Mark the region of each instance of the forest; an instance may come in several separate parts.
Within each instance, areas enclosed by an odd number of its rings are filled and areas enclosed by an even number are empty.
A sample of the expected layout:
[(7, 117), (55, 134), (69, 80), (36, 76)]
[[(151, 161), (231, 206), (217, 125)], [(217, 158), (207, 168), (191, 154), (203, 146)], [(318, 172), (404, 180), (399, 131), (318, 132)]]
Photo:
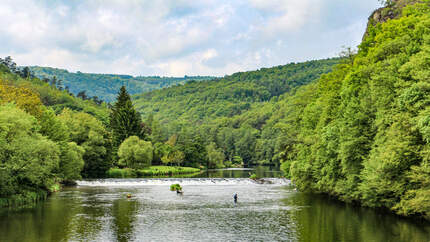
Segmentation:
[(164, 129), (161, 136), (165, 139), (170, 136), (180, 139), (190, 132), (196, 133), (196, 137), (203, 137), (207, 145), (207, 152), (218, 154), (219, 158), (208, 159), (208, 167), (221, 167), (235, 165), (267, 164), (280, 165), (287, 177), (291, 178), (300, 190), (327, 194), (347, 202), (357, 203), (369, 207), (386, 208), (398, 214), (407, 216), (411, 215), (430, 218), (430, 208), (425, 204), (430, 204), (429, 122), (430, 38), (430, 1), (387, 1), (385, 7), (377, 10), (369, 19), (368, 27), (356, 54), (350, 51), (340, 59), (317, 61), (259, 70), (254, 72), (238, 73), (213, 82), (188, 83), (182, 86), (160, 90), (135, 96), (135, 103), (138, 110), (149, 119), (158, 121)]
[(430, 1), (388, 1), (386, 7), (378, 10), (371, 16), (365, 36), (352, 62), (338, 65), (333, 72), (322, 76), (317, 83), (302, 88), (299, 92), (302, 96), (293, 97), (293, 102), (301, 101), (302, 105), (298, 107), (300, 116), (288, 123), (287, 132), (289, 141), (286, 147), (282, 167), (300, 189), (325, 193), (349, 202), (359, 203), (365, 206), (389, 209), (401, 215), (415, 215), (430, 218), (430, 201), (429, 124), (430, 36)]
[(86, 97), (97, 97), (96, 101), (99, 100), (106, 102), (112, 102), (115, 100), (117, 93), (121, 86), (125, 86), (129, 90), (131, 94), (136, 94), (172, 86), (175, 85), (180, 85), (190, 81), (198, 81), (214, 79), (216, 77), (206, 76), (195, 76), (173, 77), (147, 76), (139, 76), (135, 77), (130, 75), (100, 74), (78, 72), (70, 72), (66, 70), (57, 68), (34, 66), (28, 66), (29, 70), (37, 77), (41, 79), (48, 79), (56, 83), (61, 88), (67, 89), (75, 95)]
[[(192, 82), (179, 86), (133, 96), (136, 108), (142, 115), (153, 132), (153, 142), (164, 142), (170, 138), (180, 143), (185, 139), (198, 139), (205, 145), (209, 156), (207, 167), (216, 168), (257, 164), (267, 164), (279, 166), (279, 153), (283, 148), (284, 137), (281, 133), (278, 125), (272, 121), (278, 113), (283, 112), (282, 101), (294, 92), (300, 86), (316, 81), (322, 74), (330, 72), (334, 66), (340, 62), (340, 57), (331, 59), (321, 60), (260, 69), (256, 71), (238, 73), (212, 81)], [(185, 161), (187, 165), (197, 166), (201, 158), (193, 156), (193, 152), (185, 151)]]
[[(189, 81), (185, 84), (130, 96), (128, 86), (117, 87), (114, 101), (108, 104), (89, 98), (75, 97), (70, 91), (51, 79), (40, 80), (28, 69), (17, 68), (10, 58), (0, 59), (0, 197), (21, 199), (45, 194), (60, 184), (82, 178), (105, 177), (110, 169), (132, 168), (138, 170), (153, 165), (170, 165), (203, 168), (241, 167), (258, 164), (279, 166), (300, 190), (328, 194), (341, 200), (370, 207), (388, 209), (400, 215), (430, 219), (430, 84), (430, 1), (405, 1), (387, 1), (385, 7), (377, 10), (371, 17), (364, 37), (356, 52), (347, 50), (338, 58), (310, 61), (239, 73), (211, 80)], [(11, 199), (0, 199), (0, 204), (9, 203)], [(94, 95), (106, 92), (95, 88)]]

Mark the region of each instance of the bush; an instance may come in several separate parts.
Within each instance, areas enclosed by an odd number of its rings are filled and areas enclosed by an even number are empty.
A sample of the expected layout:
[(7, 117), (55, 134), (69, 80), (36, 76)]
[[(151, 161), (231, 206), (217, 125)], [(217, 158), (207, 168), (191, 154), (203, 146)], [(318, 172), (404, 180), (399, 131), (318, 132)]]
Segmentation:
[(181, 188), (180, 184), (172, 184), (170, 187), (170, 191), (182, 191), (182, 186)]
[(131, 136), (125, 140), (120, 146), (118, 152), (118, 157), (120, 158), (119, 163), (122, 166), (127, 166), (131, 168), (142, 168), (150, 166), (153, 158), (153, 148), (151, 142), (141, 140), (136, 136)]
[(256, 180), (257, 178), (258, 180), (258, 176), (256, 174), (252, 174), (250, 177), (250, 179)]

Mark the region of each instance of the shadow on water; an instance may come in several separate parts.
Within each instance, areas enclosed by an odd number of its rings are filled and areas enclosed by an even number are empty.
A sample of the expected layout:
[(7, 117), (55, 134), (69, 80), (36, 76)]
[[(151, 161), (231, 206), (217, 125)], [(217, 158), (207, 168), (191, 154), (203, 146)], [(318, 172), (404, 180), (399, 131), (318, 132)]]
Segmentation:
[(374, 241), (413, 242), (423, 242), (430, 241), (430, 223), (424, 221), (420, 221), (399, 217), (389, 213), (373, 209), (360, 207), (334, 200), (324, 195), (320, 195), (301, 193), (296, 193), (295, 195), (283, 200), (286, 205), (291, 205), (300, 206), (301, 208), (293, 212), (294, 219), (298, 224), (298, 236), (301, 241), (357, 241), (370, 242)]

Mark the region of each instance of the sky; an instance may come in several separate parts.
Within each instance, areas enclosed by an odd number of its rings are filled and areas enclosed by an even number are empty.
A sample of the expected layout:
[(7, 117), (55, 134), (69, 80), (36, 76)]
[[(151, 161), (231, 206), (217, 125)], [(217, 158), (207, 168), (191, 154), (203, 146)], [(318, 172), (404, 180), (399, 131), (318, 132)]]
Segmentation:
[(205, 75), (222, 76), (240, 71), (252, 70), (295, 62), (338, 56), (344, 47), (356, 47), (360, 42), (366, 27), (368, 17), (379, 5), (378, 0), (57, 0), (0, 0), (0, 57), (11, 56), (19, 66), (30, 65), (47, 66), (82, 72), (168, 76)]

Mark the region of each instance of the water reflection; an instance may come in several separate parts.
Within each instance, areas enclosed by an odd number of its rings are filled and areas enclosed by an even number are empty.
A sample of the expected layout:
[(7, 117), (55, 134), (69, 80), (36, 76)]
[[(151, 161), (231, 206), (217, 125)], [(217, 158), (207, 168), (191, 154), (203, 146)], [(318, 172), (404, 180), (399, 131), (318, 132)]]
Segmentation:
[(430, 224), (422, 221), (415, 221), (399, 217), (385, 212), (364, 208), (342, 203), (331, 199), (326, 196), (311, 194), (298, 193), (287, 199), (283, 199), (284, 204), (303, 206), (301, 209), (294, 211), (294, 220), (298, 222), (298, 234), (301, 241), (398, 241), (421, 242), (430, 240)]
[(277, 167), (265, 166), (257, 166), (259, 167), (247, 168), (239, 168), (221, 169), (217, 169), (205, 171), (201, 173), (197, 173), (188, 177), (199, 178), (249, 178), (252, 174), (256, 174), (257, 176), (262, 178), (275, 177), (282, 177), (282, 172)]
[(136, 219), (136, 213), (138, 209), (138, 203), (136, 200), (128, 199), (127, 200), (123, 199), (118, 199), (113, 202), (112, 213), (113, 221), (111, 229), (115, 232), (116, 240), (121, 242), (128, 241), (133, 239), (134, 223)]
[[(134, 186), (117, 186), (91, 187), (87, 186), (68, 189), (49, 198), (47, 202), (39, 204), (36, 208), (13, 211), (0, 209), (0, 241), (219, 241), (430, 241), (430, 225), (400, 218), (389, 214), (379, 213), (374, 210), (356, 207), (331, 200), (323, 196), (298, 193), (288, 186), (248, 184), (239, 179), (232, 179), (227, 183), (214, 179), (220, 183), (212, 184), (199, 179), (188, 183), (184, 182), (184, 196), (169, 191), (170, 180), (163, 180), (166, 184)], [(237, 192), (239, 196), (238, 204), (234, 204), (232, 195)], [(128, 193), (132, 194), (132, 198), (126, 198)]]

